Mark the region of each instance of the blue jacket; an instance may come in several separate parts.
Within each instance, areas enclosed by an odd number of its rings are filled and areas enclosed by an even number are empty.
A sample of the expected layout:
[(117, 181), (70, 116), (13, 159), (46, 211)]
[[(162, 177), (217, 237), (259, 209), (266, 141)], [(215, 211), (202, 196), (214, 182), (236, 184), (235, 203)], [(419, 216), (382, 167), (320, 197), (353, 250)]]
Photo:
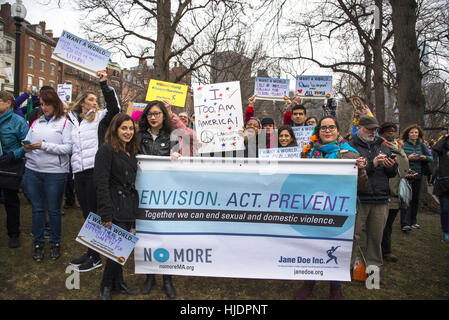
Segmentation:
[(3, 153), (13, 152), (15, 159), (21, 159), (24, 155), (24, 150), (21, 144), (21, 142), (26, 136), (28, 132), (28, 126), (25, 120), (20, 116), (14, 113), (13, 108), (9, 108), (11, 109), (0, 115), (0, 141), (2, 148)]
[[(420, 140), (419, 141), (416, 145), (414, 145), (408, 140), (406, 140), (403, 145), (403, 149), (405, 152), (407, 156), (408, 156), (414, 153), (427, 156), (427, 162), (433, 162), (433, 158), (426, 145)], [(421, 160), (409, 160), (410, 168), (420, 174), (422, 174)]]

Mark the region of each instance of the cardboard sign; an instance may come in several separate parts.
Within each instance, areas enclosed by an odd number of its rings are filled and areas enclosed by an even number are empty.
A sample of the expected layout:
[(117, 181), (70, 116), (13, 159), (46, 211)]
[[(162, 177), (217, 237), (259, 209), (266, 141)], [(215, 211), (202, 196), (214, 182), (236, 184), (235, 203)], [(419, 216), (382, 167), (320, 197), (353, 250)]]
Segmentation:
[(284, 101), (284, 97), (288, 97), (289, 93), (290, 79), (280, 79), (261, 77), (256, 77), (255, 82), (255, 87), (254, 94), (257, 99), (268, 100), (280, 101)]
[(101, 224), (101, 217), (91, 212), (85, 221), (82, 228), (77, 236), (76, 241), (92, 249), (110, 259), (123, 265), (124, 265), (139, 239), (137, 237), (123, 229), (113, 224), (108, 229)]
[(240, 84), (237, 80), (236, 82), (216, 83), (217, 84), (203, 85), (197, 84), (193, 85), (194, 96), (195, 124), (197, 138), (201, 144), (201, 148), (197, 151), (204, 153), (240, 150), (244, 150), (244, 142), (243, 138), (239, 133), (244, 124), (240, 88)]
[(127, 114), (131, 116), (132, 114), (135, 110), (139, 110), (143, 111), (147, 105), (147, 103), (142, 103), (130, 102), (127, 109)]
[(158, 100), (161, 101), (166, 100), (170, 102), (174, 106), (180, 107), (184, 107), (187, 95), (188, 86), (174, 83), (166, 82), (158, 80), (151, 79), (148, 88), (146, 97), (146, 101)]
[(58, 84), (57, 87), (57, 93), (59, 97), (63, 102), (67, 102), (71, 103), (72, 101), (72, 84)]
[(112, 53), (90, 42), (68, 32), (63, 30), (61, 37), (60, 37), (52, 55), (52, 59), (54, 59), (98, 78), (97, 73), (99, 71), (105, 70), (111, 54)]
[(326, 99), (331, 97), (332, 93), (332, 76), (296, 76), (296, 94), (302, 97), (313, 98), (324, 98)]

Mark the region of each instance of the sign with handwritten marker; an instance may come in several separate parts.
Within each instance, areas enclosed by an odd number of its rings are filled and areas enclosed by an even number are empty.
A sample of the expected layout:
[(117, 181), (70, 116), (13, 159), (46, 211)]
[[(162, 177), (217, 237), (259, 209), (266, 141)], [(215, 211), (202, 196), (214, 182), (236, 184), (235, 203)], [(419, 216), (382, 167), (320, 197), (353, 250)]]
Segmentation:
[(332, 93), (332, 76), (296, 76), (296, 94), (302, 97), (312, 98), (326, 99), (331, 97)]
[(276, 148), (264, 149), (262, 148), (258, 149), (258, 158), (279, 159), (293, 159), (297, 158), (297, 159), (301, 158), (301, 153), (302, 149), (299, 147), (279, 147), (281, 148)]
[(61, 100), (62, 101), (71, 103), (72, 101), (72, 84), (66, 83), (62, 84), (58, 84), (57, 87), (57, 93), (59, 97)]
[(54, 50), (51, 58), (73, 67), (79, 70), (89, 74), (97, 78), (97, 71), (105, 70), (111, 54), (112, 53), (90, 42), (68, 32), (64, 30), (63, 31)]
[(297, 141), (298, 147), (302, 148), (310, 142), (315, 126), (293, 126), (292, 129), (295, 135), (295, 137)]
[(146, 101), (158, 100), (161, 101), (166, 100), (170, 102), (174, 106), (180, 107), (184, 107), (186, 99), (187, 94), (188, 86), (180, 84), (167, 82), (151, 79), (148, 88), (146, 97)]
[(108, 229), (101, 224), (101, 217), (91, 212), (85, 221), (81, 230), (75, 240), (110, 259), (122, 265), (124, 265), (139, 239), (135, 236), (127, 231), (113, 224)]
[(198, 149), (199, 153), (207, 153), (224, 151), (245, 150), (243, 137), (238, 132), (244, 127), (240, 88), (240, 84), (237, 80), (236, 82), (229, 82), (204, 85), (197, 84), (193, 85), (194, 96), (195, 120), (197, 138), (201, 144), (201, 148)]
[(289, 96), (289, 92), (290, 80), (288, 79), (279, 79), (263, 77), (256, 77), (255, 81), (255, 85), (254, 94), (257, 99), (265, 100), (284, 101), (284, 96)]

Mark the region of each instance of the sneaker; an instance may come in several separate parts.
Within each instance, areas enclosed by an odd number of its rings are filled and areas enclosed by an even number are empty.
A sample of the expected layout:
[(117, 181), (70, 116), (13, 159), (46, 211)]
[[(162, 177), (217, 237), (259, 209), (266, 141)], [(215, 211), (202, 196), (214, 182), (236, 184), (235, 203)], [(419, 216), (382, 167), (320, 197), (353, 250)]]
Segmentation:
[(420, 229), (420, 225), (418, 224), (414, 224), (410, 226), (412, 227), (410, 228), (415, 229)]
[(53, 260), (55, 260), (59, 258), (60, 256), (60, 244), (58, 243), (51, 246), (50, 257)]
[(78, 258), (71, 261), (70, 264), (76, 267), (80, 266), (81, 265), (85, 262), (86, 262), (89, 257), (89, 256), (86, 252), (85, 254)]
[(405, 226), (400, 229), (405, 232), (412, 230), (410, 229), (413, 229), (409, 226)]
[(87, 272), (93, 270), (102, 266), (101, 258), (100, 258), (96, 261), (91, 257), (89, 256), (87, 260), (77, 268), (77, 271), (80, 272)]
[(34, 252), (32, 256), (33, 259), (38, 262), (42, 261), (44, 256), (44, 251), (43, 253), (44, 246), (42, 245), (35, 245)]

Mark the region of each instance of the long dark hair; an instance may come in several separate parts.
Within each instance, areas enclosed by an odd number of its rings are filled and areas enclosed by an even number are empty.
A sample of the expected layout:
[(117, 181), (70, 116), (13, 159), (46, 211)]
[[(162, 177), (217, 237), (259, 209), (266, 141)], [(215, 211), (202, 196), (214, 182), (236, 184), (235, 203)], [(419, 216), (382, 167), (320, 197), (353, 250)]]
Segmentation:
[(170, 134), (173, 130), (171, 119), (167, 110), (162, 102), (157, 100), (153, 100), (148, 103), (143, 112), (139, 121), (139, 132), (143, 132), (147, 131), (151, 127), (148, 121), (147, 116), (151, 108), (156, 105), (160, 108), (163, 114), (163, 122), (161, 130), (165, 131), (166, 133)]
[(281, 133), (283, 130), (287, 130), (292, 138), (292, 140), (289, 145), (286, 146), (289, 147), (294, 147), (298, 146), (296, 138), (292, 128), (288, 125), (283, 125), (278, 128), (278, 143), (279, 147), (281, 147), (279, 141), (279, 137)]
[(401, 137), (404, 142), (408, 140), (409, 140), (409, 132), (413, 129), (417, 129), (419, 134), (418, 137), (418, 141), (421, 141), (421, 143), (424, 139), (424, 132), (422, 128), (422, 127), (417, 124), (413, 124), (409, 126), (402, 132)]
[[(136, 154), (138, 151), (138, 147), (137, 134), (133, 119), (127, 114), (122, 112), (115, 115), (112, 120), (106, 132), (105, 137), (105, 142), (111, 144), (115, 152), (123, 151), (132, 154)], [(124, 121), (128, 121), (128, 120), (132, 122), (134, 127), (134, 134), (131, 140), (126, 144), (124, 149), (122, 144), (118, 135), (118, 130)]]

